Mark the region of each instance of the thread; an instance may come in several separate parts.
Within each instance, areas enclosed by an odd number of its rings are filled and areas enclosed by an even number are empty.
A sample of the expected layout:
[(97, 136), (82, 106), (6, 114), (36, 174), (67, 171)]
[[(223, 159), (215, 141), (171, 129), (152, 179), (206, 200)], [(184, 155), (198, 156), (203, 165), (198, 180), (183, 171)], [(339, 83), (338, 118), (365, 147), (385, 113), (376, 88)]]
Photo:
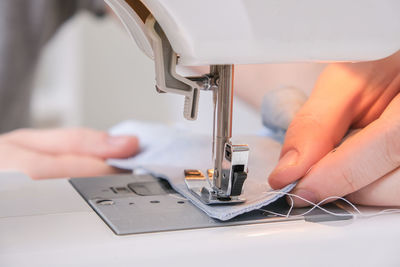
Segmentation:
[[(292, 215), (292, 217), (301, 217), (309, 213), (317, 208), (323, 211), (328, 214), (335, 216), (347, 216), (351, 215), (356, 218), (360, 217), (361, 218), (368, 218), (383, 215), (391, 214), (400, 213), (400, 209), (385, 209), (375, 213), (367, 214), (362, 213), (355, 205), (348, 200), (342, 197), (336, 196), (331, 196), (324, 199), (317, 203), (314, 203), (298, 195), (281, 191), (271, 191), (267, 192), (263, 192), (267, 195), (271, 194), (275, 195), (288, 196), (290, 200), (290, 207), (287, 214), (283, 214), (264, 209), (257, 209), (277, 216), (284, 217), (290, 217), (290, 213), (293, 211), (294, 205), (293, 197), (300, 199), (311, 205), (312, 207), (304, 213), (296, 215)], [(338, 213), (332, 212), (320, 206), (325, 202), (329, 200), (341, 200), (348, 204), (355, 212), (345, 213)], [(150, 172), (145, 168), (139, 167), (134, 170), (142, 170), (156, 177), (160, 177), (163, 175), (155, 175), (154, 173)], [(186, 198), (180, 197), (173, 194), (168, 195), (181, 200), (187, 200)], [(209, 184), (212, 184), (207, 173), (207, 179)]]
[[(266, 192), (267, 195), (271, 194), (276, 195), (288, 196), (290, 200), (290, 208), (286, 214), (279, 213), (265, 209), (258, 209), (260, 210), (277, 216), (289, 218), (290, 217), (294, 218), (295, 217), (302, 217), (307, 214), (318, 208), (324, 212), (331, 215), (341, 217), (352, 215), (356, 218), (368, 218), (388, 214), (400, 213), (400, 209), (385, 209), (375, 213), (367, 214), (362, 213), (356, 206), (344, 197), (335, 196), (331, 196), (324, 199), (317, 203), (312, 202), (298, 195), (281, 191), (272, 191), (270, 192)], [(353, 212), (345, 213), (336, 213), (328, 210), (320, 205), (330, 200), (339, 200), (343, 201), (349, 205), (353, 210)], [(295, 215), (290, 215), (294, 207), (294, 203), (293, 198), (297, 198), (311, 205), (310, 209), (301, 214)]]

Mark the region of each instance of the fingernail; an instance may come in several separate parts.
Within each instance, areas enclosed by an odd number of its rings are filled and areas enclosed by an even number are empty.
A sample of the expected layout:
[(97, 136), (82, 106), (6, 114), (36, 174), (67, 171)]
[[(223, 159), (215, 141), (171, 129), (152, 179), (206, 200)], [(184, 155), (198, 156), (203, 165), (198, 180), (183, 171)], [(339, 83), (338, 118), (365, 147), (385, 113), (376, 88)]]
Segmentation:
[(297, 150), (291, 150), (287, 152), (281, 157), (275, 170), (279, 170), (284, 169), (288, 167), (293, 166), (297, 164), (299, 154), (298, 154)]
[(298, 207), (310, 206), (311, 204), (301, 199), (302, 198), (307, 200), (313, 203), (317, 203), (318, 200), (316, 195), (312, 192), (304, 189), (299, 188), (301, 189), (295, 189), (290, 193), (299, 197), (293, 197), (294, 204), (297, 208)]
[(130, 137), (126, 136), (109, 136), (108, 141), (108, 143), (114, 146), (121, 146), (125, 145), (128, 141)]

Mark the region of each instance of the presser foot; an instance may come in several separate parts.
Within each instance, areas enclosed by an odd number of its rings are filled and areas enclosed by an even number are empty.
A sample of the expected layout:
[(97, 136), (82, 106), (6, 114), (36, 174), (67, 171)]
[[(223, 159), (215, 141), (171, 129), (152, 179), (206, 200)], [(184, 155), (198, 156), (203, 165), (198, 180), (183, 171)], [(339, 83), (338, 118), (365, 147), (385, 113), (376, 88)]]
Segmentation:
[(208, 169), (207, 173), (207, 177), (199, 170), (189, 169), (191, 170), (185, 170), (185, 182), (188, 188), (191, 192), (194, 195), (206, 205), (229, 205), (242, 203), (246, 201), (246, 199), (240, 196), (229, 196), (229, 197), (218, 195), (218, 192), (212, 188), (213, 171)]

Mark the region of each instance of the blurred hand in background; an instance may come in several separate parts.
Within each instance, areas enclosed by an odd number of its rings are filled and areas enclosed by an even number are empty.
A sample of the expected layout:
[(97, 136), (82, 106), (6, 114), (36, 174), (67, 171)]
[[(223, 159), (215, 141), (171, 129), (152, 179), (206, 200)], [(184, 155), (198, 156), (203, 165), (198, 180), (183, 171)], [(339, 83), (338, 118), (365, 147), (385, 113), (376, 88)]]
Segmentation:
[(63, 177), (80, 177), (102, 175), (117, 173), (122, 171), (108, 165), (105, 160), (108, 158), (122, 158), (134, 155), (139, 152), (138, 138), (131, 136), (111, 136), (104, 132), (88, 129), (80, 128), (78, 129), (61, 129), (43, 130), (23, 129), (10, 132), (0, 136), (0, 171), (13, 170), (23, 172), (34, 179), (54, 178)]

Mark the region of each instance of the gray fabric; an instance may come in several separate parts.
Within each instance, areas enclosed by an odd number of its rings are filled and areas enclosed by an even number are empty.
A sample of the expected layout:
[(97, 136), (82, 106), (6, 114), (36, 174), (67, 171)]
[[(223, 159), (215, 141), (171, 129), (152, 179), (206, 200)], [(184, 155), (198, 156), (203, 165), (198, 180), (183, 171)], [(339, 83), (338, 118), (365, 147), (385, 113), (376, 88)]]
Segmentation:
[[(267, 137), (247, 136), (239, 137), (243, 142), (248, 143), (250, 148), (249, 169), (249, 174), (244, 186), (244, 197), (248, 200), (244, 203), (235, 205), (205, 205), (195, 196), (189, 191), (185, 183), (184, 176), (184, 169), (198, 169), (206, 173), (207, 169), (212, 167), (211, 152), (211, 136), (197, 135), (193, 133), (156, 124), (143, 123), (130, 121), (119, 124), (112, 128), (110, 132), (115, 135), (124, 135), (128, 134), (137, 135), (141, 141), (142, 149), (142, 153), (134, 157), (126, 159), (115, 159), (109, 160), (109, 164), (120, 168), (132, 170), (137, 169), (145, 170), (167, 179), (175, 190), (188, 199), (195, 205), (211, 217), (221, 220), (228, 220), (239, 215), (265, 206), (273, 202), (282, 195), (268, 194), (272, 190), (267, 181), (268, 174), (272, 171), (277, 162), (281, 148), (280, 144)], [(294, 188), (294, 183), (281, 190), (287, 192)]]
[[(222, 221), (227, 221), (237, 216), (254, 210), (259, 209), (272, 203), (284, 195), (285, 194), (269, 194), (267, 193), (273, 191), (266, 182), (267, 176), (256, 176), (249, 174), (249, 178), (245, 182), (243, 197), (246, 198), (246, 202), (240, 204), (230, 205), (207, 205), (200, 201), (198, 197), (194, 196), (188, 189), (185, 183), (182, 168), (166, 166), (148, 166), (143, 168), (156, 176), (166, 179), (176, 191), (186, 198), (197, 207), (199, 208), (209, 216)], [(278, 191), (283, 192), (289, 192), (294, 188), (295, 184), (291, 184)]]
[(102, 0), (0, 0), (0, 133), (12, 130), (17, 128), (29, 126), (29, 122), (30, 118), (29, 113), (33, 78), (36, 64), (42, 48), (53, 35), (60, 26), (64, 22), (78, 11), (84, 9), (89, 10), (99, 15), (103, 13), (104, 9)]

